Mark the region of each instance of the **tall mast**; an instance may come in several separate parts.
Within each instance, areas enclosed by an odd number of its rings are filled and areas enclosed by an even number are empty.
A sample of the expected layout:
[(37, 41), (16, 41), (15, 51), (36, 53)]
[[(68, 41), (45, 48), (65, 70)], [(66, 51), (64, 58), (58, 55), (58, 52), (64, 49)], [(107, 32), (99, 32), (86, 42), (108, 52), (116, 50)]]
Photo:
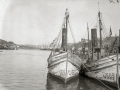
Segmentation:
[(119, 31), (119, 43), (117, 53), (117, 78), (118, 90), (120, 90), (119, 83), (120, 85), (119, 78), (119, 57), (118, 53), (120, 53), (120, 28)]
[(66, 9), (66, 14), (65, 12), (66, 18), (66, 31), (68, 28), (67, 29), (68, 22), (68, 17), (69, 17), (68, 13), (68, 9)]
[(99, 10), (98, 14), (99, 20), (99, 24), (100, 36), (100, 51), (101, 53), (102, 43), (102, 36), (101, 29), (102, 31), (101, 23), (102, 25), (101, 20), (100, 14), (101, 14)]
[(87, 26), (88, 36), (88, 60), (89, 58), (89, 48), (90, 50), (89, 41), (89, 29), (88, 24), (87, 22)]
[[(66, 13), (65, 14), (66, 15), (66, 33), (68, 32), (68, 18), (69, 18), (69, 13), (68, 13), (68, 9), (66, 9)], [(67, 43), (67, 36), (66, 36), (66, 43)], [(66, 46), (66, 51), (67, 51), (67, 46)], [(66, 34), (66, 35), (68, 35)]]
[(119, 58), (118, 53), (119, 50), (117, 48), (117, 56), (116, 54), (117, 58), (117, 79), (116, 83), (117, 81), (118, 90), (120, 90), (119, 83), (119, 60), (118, 56)]
[[(119, 45), (118, 45), (120, 49), (120, 28), (119, 30)], [(119, 52), (120, 54), (120, 50), (119, 48)]]
[[(66, 44), (67, 42), (67, 35), (68, 27), (67, 29), (68, 24), (68, 20), (69, 16), (68, 9), (66, 9), (66, 14), (65, 12), (66, 17), (65, 15), (66, 19)], [(68, 54), (67, 52), (67, 56), (66, 69), (66, 76), (64, 77), (67, 77), (67, 73), (68, 69), (67, 71), (68, 59)], [(67, 50), (67, 43), (66, 45), (66, 52)], [(65, 78), (65, 82), (66, 84), (66, 80)]]

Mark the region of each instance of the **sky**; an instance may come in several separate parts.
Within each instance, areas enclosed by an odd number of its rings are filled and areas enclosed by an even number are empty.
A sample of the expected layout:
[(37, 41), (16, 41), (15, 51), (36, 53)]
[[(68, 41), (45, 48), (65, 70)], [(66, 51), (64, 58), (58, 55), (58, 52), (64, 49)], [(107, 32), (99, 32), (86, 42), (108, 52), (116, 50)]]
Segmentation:
[[(3, 39), (8, 41), (12, 41), (17, 44), (32, 44), (36, 45), (47, 44), (51, 43), (58, 35), (60, 31), (65, 13), (66, 8), (68, 8), (69, 14), (70, 23), (76, 42), (80, 41), (82, 37), (83, 38), (87, 38), (87, 22), (90, 29), (95, 27), (95, 21), (97, 17), (99, 9), (103, 16), (102, 17), (105, 25), (107, 34), (106, 33), (102, 33), (107, 35), (108, 34), (110, 29), (110, 25), (111, 25), (112, 33), (113, 36), (118, 35), (118, 34), (120, 27), (120, 3), (110, 3), (109, 0), (0, 0), (0, 39)], [(71, 34), (69, 38), (68, 36), (70, 42), (72, 42)], [(99, 3), (99, 8), (98, 7), (98, 1)]]

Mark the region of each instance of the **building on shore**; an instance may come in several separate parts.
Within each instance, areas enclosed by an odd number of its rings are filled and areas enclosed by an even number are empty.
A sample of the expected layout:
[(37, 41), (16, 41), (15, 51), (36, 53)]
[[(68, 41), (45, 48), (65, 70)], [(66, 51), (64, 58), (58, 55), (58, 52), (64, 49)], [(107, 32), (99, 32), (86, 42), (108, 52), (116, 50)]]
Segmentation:
[(13, 50), (17, 49), (18, 45), (14, 43), (11, 41), (8, 42), (4, 40), (0, 39), (0, 49)]

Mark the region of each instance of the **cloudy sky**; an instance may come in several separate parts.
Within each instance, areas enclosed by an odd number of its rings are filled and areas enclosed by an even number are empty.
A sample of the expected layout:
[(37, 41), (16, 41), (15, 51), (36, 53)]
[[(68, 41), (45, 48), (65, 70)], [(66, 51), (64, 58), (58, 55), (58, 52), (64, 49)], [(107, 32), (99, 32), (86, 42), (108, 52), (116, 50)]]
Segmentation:
[[(83, 38), (84, 38), (86, 34), (87, 22), (88, 22), (90, 29), (94, 27), (95, 26), (95, 22), (94, 22), (97, 17), (98, 11), (98, 1), (99, 3), (99, 7), (102, 14), (103, 19), (105, 26), (107, 30), (106, 32), (109, 32), (110, 26), (111, 24), (112, 31), (112, 35), (118, 34), (118, 30), (120, 29), (120, 4), (118, 3), (110, 3), (109, 0), (68, 0), (68, 3), (67, 0), (0, 0), (0, 38), (8, 41), (12, 41), (18, 44), (36, 44), (34, 45), (43, 44), (47, 44), (52, 42), (55, 37), (57, 37), (58, 34), (61, 28), (61, 23), (62, 25), (64, 15), (66, 8), (68, 8), (70, 16), (70, 21), (73, 33), (76, 40), (76, 41), (80, 41), (82, 37)], [(71, 37), (68, 39), (71, 40)]]

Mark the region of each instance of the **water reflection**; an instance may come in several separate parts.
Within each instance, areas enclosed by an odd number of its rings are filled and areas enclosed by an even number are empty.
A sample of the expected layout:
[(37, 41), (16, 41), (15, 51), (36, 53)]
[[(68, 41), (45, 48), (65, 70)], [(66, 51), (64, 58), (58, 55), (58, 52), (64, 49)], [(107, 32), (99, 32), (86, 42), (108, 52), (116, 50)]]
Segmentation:
[(0, 85), (0, 90), (9, 90), (6, 88), (1, 84)]
[[(49, 74), (47, 74), (47, 79), (46, 90), (110, 90), (110, 89), (104, 86), (104, 85), (97, 81), (92, 79), (86, 78), (82, 76), (81, 76), (78, 78), (76, 78), (70, 81), (66, 84), (62, 81)], [(109, 86), (111, 89), (116, 90), (118, 90), (114, 88)]]
[[(111, 88), (111, 90), (118, 90), (115, 88), (108, 85), (107, 85), (108, 87), (105, 86), (106, 86), (100, 83), (99, 81), (85, 77), (81, 76), (79, 77), (80, 79), (79, 81), (80, 81), (80, 84), (82, 84), (83, 83), (83, 86), (82, 86), (83, 88), (81, 90), (110, 90), (109, 88)], [(108, 88), (108, 87), (110, 87)]]
[(50, 74), (47, 74), (47, 81), (46, 90), (79, 90), (80, 86), (79, 85), (79, 78), (77, 78), (73, 79), (66, 84), (62, 81), (54, 77)]
[[(97, 81), (80, 76), (79, 78), (76, 78), (69, 82), (65, 85), (63, 82), (56, 78), (48, 74), (47, 76), (47, 61), (46, 61), (50, 53), (51, 52), (43, 51), (35, 51), (23, 50), (22, 50), (15, 51), (3, 51), (2, 54), (0, 52), (0, 86), (0, 90), (110, 90), (103, 85)], [(117, 89), (112, 89), (115, 90)]]

